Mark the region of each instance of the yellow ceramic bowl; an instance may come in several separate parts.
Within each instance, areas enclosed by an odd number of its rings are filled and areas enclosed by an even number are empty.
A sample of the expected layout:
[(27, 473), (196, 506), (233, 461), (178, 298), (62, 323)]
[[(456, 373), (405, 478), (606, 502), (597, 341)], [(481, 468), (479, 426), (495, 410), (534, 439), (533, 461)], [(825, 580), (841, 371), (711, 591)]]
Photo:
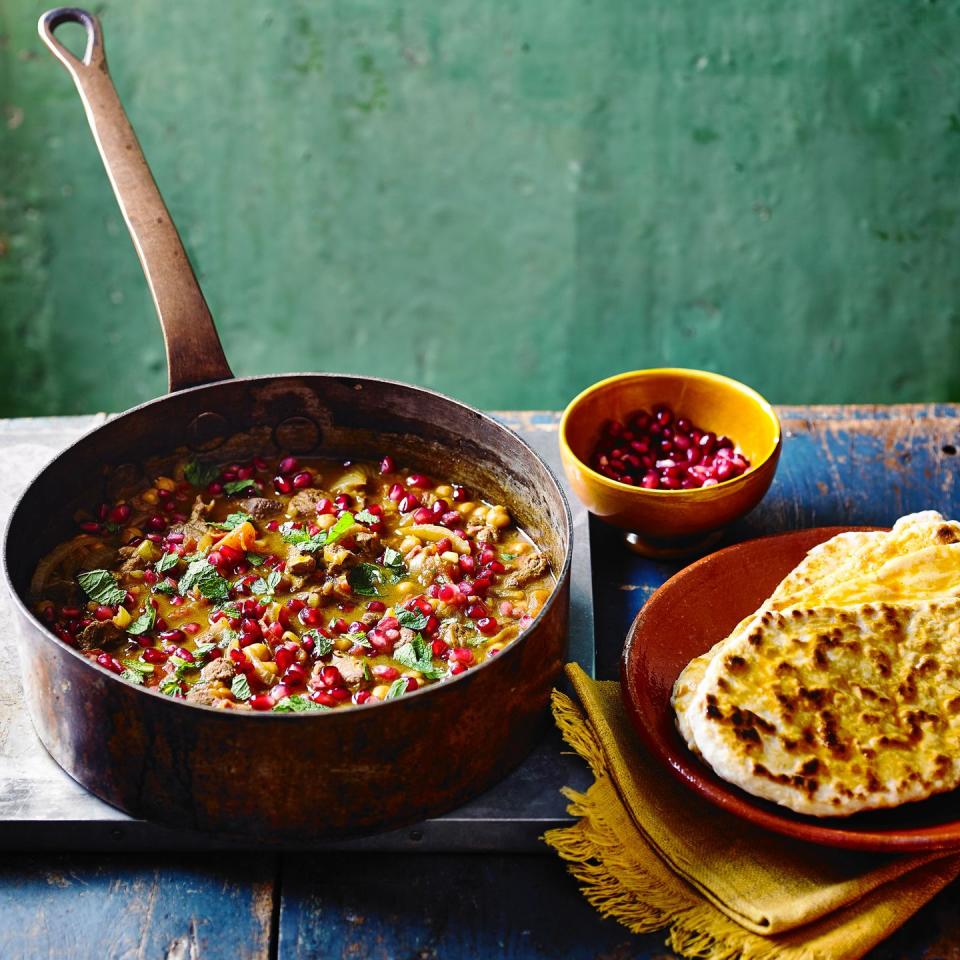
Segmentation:
[[(754, 390), (737, 381), (715, 373), (679, 368), (663, 368), (627, 372), (598, 382), (575, 397), (563, 413), (558, 435), (564, 471), (576, 495), (598, 518), (636, 534), (630, 541), (643, 552), (662, 553), (698, 546), (709, 535), (751, 510), (762, 499), (772, 482), (781, 450), (781, 427), (772, 406)], [(647, 490), (611, 480), (587, 466), (605, 421), (612, 419), (624, 420), (643, 407), (649, 410), (660, 403), (669, 405), (677, 417), (686, 417), (702, 429), (729, 436), (752, 464), (746, 473), (714, 486), (687, 490)]]

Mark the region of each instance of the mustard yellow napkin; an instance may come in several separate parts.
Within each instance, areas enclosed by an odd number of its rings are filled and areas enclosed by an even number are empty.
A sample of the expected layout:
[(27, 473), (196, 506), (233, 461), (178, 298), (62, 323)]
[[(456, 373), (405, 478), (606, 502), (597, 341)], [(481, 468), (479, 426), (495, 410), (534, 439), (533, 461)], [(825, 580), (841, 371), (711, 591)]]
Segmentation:
[(561, 692), (554, 692), (554, 716), (565, 739), (590, 765), (596, 781), (583, 795), (565, 789), (576, 824), (546, 833), (546, 841), (566, 860), (590, 903), (638, 933), (667, 929), (669, 946), (681, 955), (716, 960), (849, 960), (860, 957), (892, 933), (960, 873), (960, 854), (894, 857), (855, 853), (809, 845), (757, 829), (693, 795), (642, 751), (621, 703), (618, 683), (592, 680), (574, 663), (566, 669), (583, 710)]

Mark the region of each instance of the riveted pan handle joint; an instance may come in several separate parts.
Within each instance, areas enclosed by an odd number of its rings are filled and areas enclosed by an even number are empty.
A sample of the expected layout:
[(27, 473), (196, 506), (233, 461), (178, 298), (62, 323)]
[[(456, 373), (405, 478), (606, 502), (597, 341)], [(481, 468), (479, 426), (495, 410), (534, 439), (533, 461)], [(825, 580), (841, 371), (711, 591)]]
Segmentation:
[[(171, 391), (233, 377), (209, 310), (185, 250), (114, 87), (108, 71), (100, 22), (96, 16), (80, 8), (62, 7), (44, 13), (37, 24), (40, 37), (73, 78), (85, 108), (90, 127), (145, 274), (163, 330)], [(82, 24), (88, 36), (83, 57), (77, 57), (53, 36), (57, 28), (67, 22)]]

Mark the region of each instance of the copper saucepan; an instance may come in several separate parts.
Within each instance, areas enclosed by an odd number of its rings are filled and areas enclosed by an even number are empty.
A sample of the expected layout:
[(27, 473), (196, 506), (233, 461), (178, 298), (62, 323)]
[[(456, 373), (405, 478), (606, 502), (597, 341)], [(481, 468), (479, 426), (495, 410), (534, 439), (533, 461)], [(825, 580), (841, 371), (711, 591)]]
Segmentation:
[[(155, 301), (166, 344), (170, 394), (127, 411), (82, 437), (44, 468), (18, 501), (8, 524), (3, 551), (4, 572), (15, 599), (26, 701), (39, 736), (58, 764), (97, 796), (134, 815), (215, 833), (282, 843), (341, 837), (391, 828), (449, 810), (490, 786), (524, 758), (541, 733), (551, 687), (564, 660), (567, 636), (572, 522), (563, 492), (545, 463), (513, 432), (478, 411), (432, 391), (377, 378), (313, 373), (234, 379), (189, 261), (109, 77), (98, 19), (82, 9), (60, 8), (40, 17), (40, 36), (73, 77)], [(386, 451), (415, 468), (457, 480), (510, 506), (518, 521), (547, 552), (557, 579), (556, 590), (530, 628), (497, 657), (451, 680), (382, 704), (318, 714), (231, 713), (184, 702), (126, 683), (57, 639), (29, 610), (29, 582), (39, 558), (74, 532), (74, 510), (109, 498), (112, 483), (142, 479), (147, 464), (185, 447), (216, 458), (292, 453), (337, 457), (376, 458)], [(64, 22), (80, 22), (87, 31), (86, 51), (78, 59), (53, 36)]]

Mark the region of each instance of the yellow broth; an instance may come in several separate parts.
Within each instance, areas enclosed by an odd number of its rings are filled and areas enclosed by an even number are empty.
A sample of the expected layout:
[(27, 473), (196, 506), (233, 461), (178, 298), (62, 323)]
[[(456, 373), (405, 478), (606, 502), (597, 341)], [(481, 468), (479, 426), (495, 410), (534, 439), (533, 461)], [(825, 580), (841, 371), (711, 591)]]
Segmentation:
[(35, 609), (58, 637), (127, 681), (157, 688), (162, 694), (220, 708), (300, 712), (379, 702), (455, 676), (495, 655), (524, 632), (554, 588), (547, 558), (514, 523), (507, 508), (452, 482), (397, 469), (389, 456), (380, 463), (285, 459), (273, 464), (260, 459), (222, 466), (187, 460), (148, 487), (76, 518), (81, 532), (52, 551), (38, 566), (32, 585)]

